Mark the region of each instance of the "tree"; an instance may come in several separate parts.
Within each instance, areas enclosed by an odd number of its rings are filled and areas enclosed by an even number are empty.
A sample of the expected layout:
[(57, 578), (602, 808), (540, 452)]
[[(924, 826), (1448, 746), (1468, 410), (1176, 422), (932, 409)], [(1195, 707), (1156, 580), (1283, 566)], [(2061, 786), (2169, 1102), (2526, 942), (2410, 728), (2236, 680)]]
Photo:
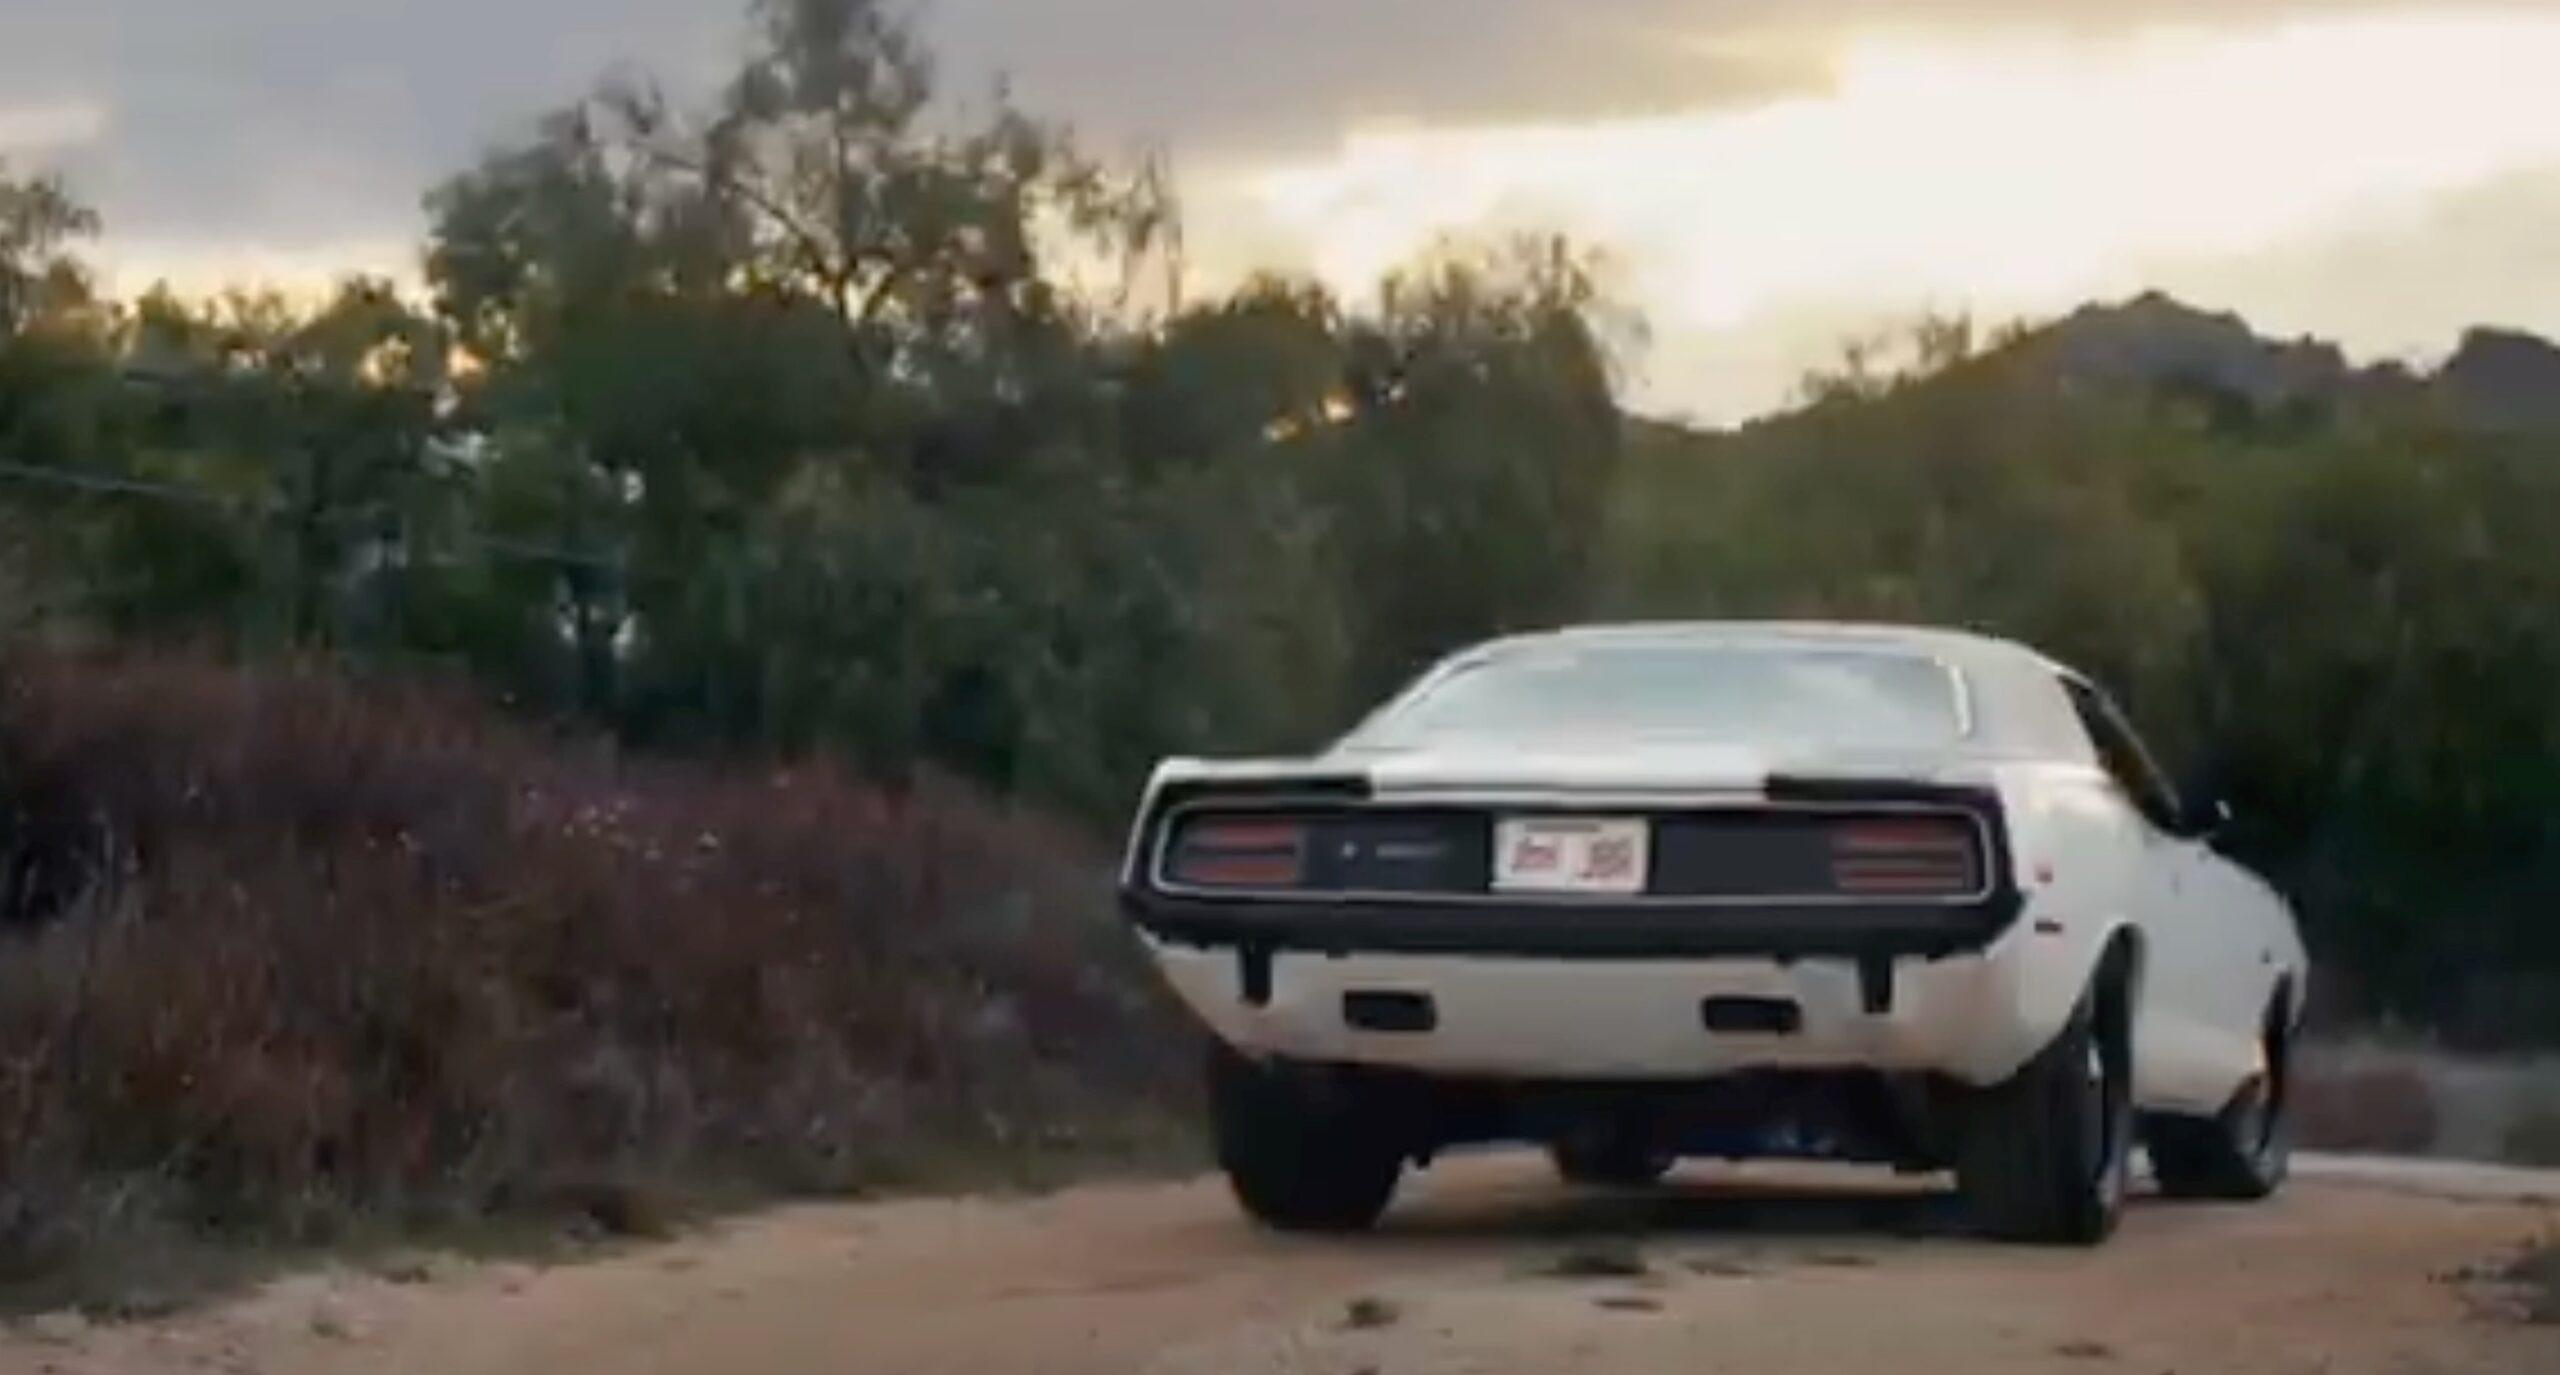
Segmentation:
[[(15, 178), (0, 160), (0, 461), (18, 468), (82, 468), (116, 446), (122, 415), (112, 364), (115, 320), (93, 293), (90, 271), (71, 249), (99, 231), (99, 217), (53, 176)], [(79, 507), (78, 487), (19, 470), (0, 477), (0, 625), (15, 627), (59, 615), (79, 598), (69, 532), (61, 517)]]
[(303, 306), (275, 293), (238, 292), (197, 304), (158, 288), (137, 302), (123, 335), (122, 390), (134, 417), (129, 442), (112, 461), (117, 474), (138, 484), (136, 494), (95, 512), (93, 560), (120, 570), (90, 598), (93, 611), (130, 631), (216, 622), (234, 639), (299, 646), (350, 645), (396, 634), (377, 622), (400, 613), (394, 590), (452, 523), (449, 473), (441, 472), (431, 443), (445, 367), (444, 334), (381, 280), (351, 279), (318, 306)]
[[(907, 27), (870, 0), (776, 0), (755, 7), (759, 45), (711, 110), (679, 112), (647, 84), (617, 83), (548, 121), (534, 143), (500, 153), (433, 194), (430, 269), (442, 312), (482, 369), (467, 387), (466, 413), (501, 445), (497, 469), (536, 461), (583, 504), (556, 508), (556, 539), (586, 541), (610, 531), (630, 575), (606, 601), (567, 564), (559, 574), (590, 685), (584, 697), (640, 729), (755, 735), (764, 690), (736, 672), (758, 655), (743, 606), (761, 597), (772, 510), (794, 492), (877, 492), (880, 474), (927, 501), (1006, 476), (1063, 434), (1103, 423), (1089, 334), (1044, 267), (1044, 251), (1120, 251), (1147, 240), (1164, 213), (1140, 180), (1110, 177), (1054, 132), (1001, 105), (977, 130), (953, 135), (936, 119), (931, 69)], [(519, 461), (503, 445), (538, 442), (539, 456)]]
[(1373, 697), (1454, 645), (1497, 632), (1554, 623), (1583, 608), (1622, 432), (1613, 394), (1609, 355), (1593, 321), (1598, 298), (1593, 266), (1560, 242), (1530, 241), (1488, 254), (1443, 253), (1386, 282), (1380, 319), (1356, 328), (1348, 348), (1347, 415), (1327, 485), (1337, 561), (1356, 620), (1353, 677), (1359, 695)]
[(92, 297), (91, 278), (85, 266), (66, 251), (73, 242), (95, 236), (101, 224), (95, 211), (71, 198), (58, 176), (41, 176), (20, 180), (12, 179), (6, 160), (0, 160), (0, 338), (12, 337), (47, 319), (88, 304)]

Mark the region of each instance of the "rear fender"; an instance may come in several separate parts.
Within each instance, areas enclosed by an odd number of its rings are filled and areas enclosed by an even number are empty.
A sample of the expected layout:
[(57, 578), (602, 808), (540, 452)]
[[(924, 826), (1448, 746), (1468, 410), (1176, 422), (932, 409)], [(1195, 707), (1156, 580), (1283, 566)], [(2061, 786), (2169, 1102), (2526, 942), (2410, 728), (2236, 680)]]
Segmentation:
[(2144, 982), (2148, 956), (2144, 936), (2130, 904), (2133, 877), (2117, 814), (2079, 780), (2041, 775), (2003, 779), (2000, 790), (2010, 841), (2009, 859), (2023, 903), (2019, 919), (1994, 952), (1997, 1003), (2013, 1034), (1984, 1038), (1985, 1051), (1999, 1050), (1974, 1068), (1979, 1083), (2005, 1078), (2059, 1035), (2115, 950), (2124, 950), (2127, 1014), (2138, 1041), (2146, 1003)]

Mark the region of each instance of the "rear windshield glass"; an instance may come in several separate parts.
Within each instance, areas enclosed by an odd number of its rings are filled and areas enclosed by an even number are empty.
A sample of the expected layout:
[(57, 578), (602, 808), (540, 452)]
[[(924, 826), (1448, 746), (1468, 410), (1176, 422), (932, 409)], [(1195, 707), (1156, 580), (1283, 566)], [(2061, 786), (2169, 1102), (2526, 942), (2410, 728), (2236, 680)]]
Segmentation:
[(1909, 746), (1948, 743), (1965, 731), (1955, 675), (1935, 659), (1895, 651), (1805, 646), (1591, 644), (1534, 646), (1495, 653), (1384, 711), (1344, 742), (1351, 747), (1396, 747), (1456, 737), (1665, 736), (1740, 742), (1774, 740), (1814, 743)]

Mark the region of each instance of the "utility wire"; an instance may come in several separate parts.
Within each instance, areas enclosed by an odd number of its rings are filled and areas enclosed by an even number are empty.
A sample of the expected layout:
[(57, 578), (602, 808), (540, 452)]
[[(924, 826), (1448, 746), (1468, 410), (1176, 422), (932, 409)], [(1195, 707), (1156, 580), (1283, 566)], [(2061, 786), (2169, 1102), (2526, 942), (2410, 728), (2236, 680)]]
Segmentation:
[(198, 490), (142, 480), (0, 460), (0, 475), (36, 483), (93, 492), (160, 497), (200, 505), (231, 507), (249, 504), (240, 500)]
[[(0, 460), (0, 478), (100, 494), (146, 497), (220, 509), (259, 508), (259, 503), (168, 483)], [(503, 556), (620, 573), (626, 571), (621, 560), (510, 537), (463, 532), (456, 537), (461, 543)], [(378, 506), (322, 512), (322, 518), (378, 514)]]

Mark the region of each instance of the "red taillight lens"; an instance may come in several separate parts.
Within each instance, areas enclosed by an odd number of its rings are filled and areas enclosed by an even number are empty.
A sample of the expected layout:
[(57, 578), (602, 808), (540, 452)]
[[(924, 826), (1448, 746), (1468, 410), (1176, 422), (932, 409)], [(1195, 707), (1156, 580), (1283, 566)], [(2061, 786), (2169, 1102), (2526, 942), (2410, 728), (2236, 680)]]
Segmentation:
[(1176, 835), (1166, 866), (1166, 878), (1177, 884), (1217, 888), (1294, 888), (1303, 881), (1307, 828), (1295, 820), (1205, 818), (1186, 823)]
[(1976, 893), (1982, 886), (1980, 853), (1974, 828), (1957, 818), (1918, 817), (1846, 821), (1831, 830), (1832, 870), (1835, 889), (1844, 894), (1884, 897), (1962, 897)]

